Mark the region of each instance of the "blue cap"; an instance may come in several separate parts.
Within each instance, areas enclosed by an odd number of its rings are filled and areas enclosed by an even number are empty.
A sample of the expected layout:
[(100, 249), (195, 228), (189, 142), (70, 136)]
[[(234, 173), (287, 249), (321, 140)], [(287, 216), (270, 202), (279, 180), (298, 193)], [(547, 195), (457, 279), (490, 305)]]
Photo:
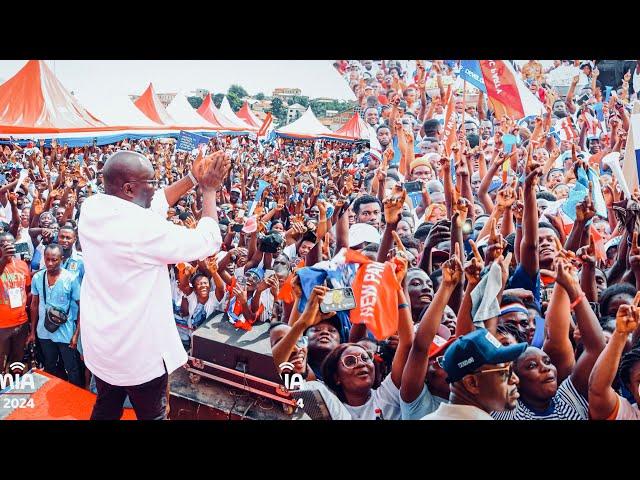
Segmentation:
[(476, 371), (482, 366), (488, 364), (496, 364), (514, 361), (524, 352), (528, 345), (526, 342), (508, 346), (503, 346), (487, 329), (477, 329), (454, 342), (447, 350), (444, 356), (444, 369), (448, 376), (446, 380), (450, 383), (460, 381), (463, 377)]
[(264, 269), (262, 267), (258, 267), (256, 268), (252, 268), (246, 271), (246, 274), (253, 273), (258, 276), (261, 281), (262, 279), (263, 281), (265, 272)]

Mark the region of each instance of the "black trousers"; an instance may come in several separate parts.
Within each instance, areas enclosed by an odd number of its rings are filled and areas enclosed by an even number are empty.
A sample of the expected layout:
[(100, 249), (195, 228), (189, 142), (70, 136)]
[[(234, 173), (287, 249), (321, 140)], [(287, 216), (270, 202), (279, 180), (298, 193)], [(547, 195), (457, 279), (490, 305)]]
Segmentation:
[(44, 357), (44, 367), (46, 372), (57, 376), (61, 376), (58, 372), (58, 359), (61, 355), (68, 382), (80, 387), (84, 387), (84, 380), (81, 374), (80, 359), (78, 351), (70, 348), (68, 344), (56, 342), (46, 339), (39, 339)]
[(128, 394), (138, 420), (166, 420), (168, 376), (166, 369), (164, 374), (143, 384), (131, 386), (114, 386), (102, 380), (94, 374), (98, 393), (90, 420), (119, 420), (123, 413), (123, 404)]

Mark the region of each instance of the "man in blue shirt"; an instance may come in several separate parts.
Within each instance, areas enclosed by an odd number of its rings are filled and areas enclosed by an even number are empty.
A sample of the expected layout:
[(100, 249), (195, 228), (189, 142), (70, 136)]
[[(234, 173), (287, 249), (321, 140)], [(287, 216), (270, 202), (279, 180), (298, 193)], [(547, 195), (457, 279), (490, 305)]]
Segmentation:
[(63, 255), (62, 264), (62, 268), (71, 272), (77, 275), (81, 285), (84, 274), (84, 263), (80, 253), (76, 251), (74, 247), (77, 237), (75, 230), (70, 225), (66, 225), (61, 227), (58, 234), (58, 243), (62, 249)]
[[(31, 289), (32, 294), (31, 313), (32, 330), (27, 341), (32, 342), (37, 334), (43, 353), (45, 371), (55, 374), (58, 355), (62, 357), (64, 367), (69, 381), (78, 386), (83, 386), (80, 370), (79, 355), (77, 351), (80, 324), (79, 315), (80, 285), (78, 275), (62, 268), (62, 248), (57, 244), (50, 244), (44, 250), (44, 260), (46, 268), (33, 275)], [(67, 320), (52, 332), (45, 327), (45, 318), (47, 310), (55, 309), (66, 314)]]

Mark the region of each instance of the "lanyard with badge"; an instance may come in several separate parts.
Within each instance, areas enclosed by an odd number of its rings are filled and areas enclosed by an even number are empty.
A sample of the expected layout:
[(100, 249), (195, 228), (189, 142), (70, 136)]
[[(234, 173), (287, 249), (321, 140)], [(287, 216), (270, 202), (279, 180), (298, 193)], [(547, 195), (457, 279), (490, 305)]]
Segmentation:
[[(9, 287), (8, 289), (9, 301), (11, 309), (18, 308), (22, 307), (23, 305), (22, 293), (23, 289), (19, 287)], [(11, 257), (11, 262), (15, 265), (14, 259)], [(13, 283), (13, 281), (10, 282)]]

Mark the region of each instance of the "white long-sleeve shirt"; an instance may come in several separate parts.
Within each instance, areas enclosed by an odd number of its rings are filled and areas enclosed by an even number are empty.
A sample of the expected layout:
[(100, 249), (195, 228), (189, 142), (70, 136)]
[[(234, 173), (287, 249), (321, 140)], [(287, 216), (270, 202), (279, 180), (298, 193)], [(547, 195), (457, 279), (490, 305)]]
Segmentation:
[(111, 195), (98, 194), (85, 199), (79, 221), (79, 234), (82, 245), (85, 274), (81, 292), (81, 331), (85, 363), (93, 374), (110, 384), (120, 386), (140, 385), (162, 375), (166, 371), (170, 373), (185, 363), (187, 358), (174, 322), (170, 281), (166, 265), (203, 258), (212, 254), (220, 248), (222, 240), (218, 225), (213, 219), (205, 217), (200, 220), (196, 228), (191, 230), (166, 221), (167, 201), (163, 191), (157, 191), (149, 210)]

